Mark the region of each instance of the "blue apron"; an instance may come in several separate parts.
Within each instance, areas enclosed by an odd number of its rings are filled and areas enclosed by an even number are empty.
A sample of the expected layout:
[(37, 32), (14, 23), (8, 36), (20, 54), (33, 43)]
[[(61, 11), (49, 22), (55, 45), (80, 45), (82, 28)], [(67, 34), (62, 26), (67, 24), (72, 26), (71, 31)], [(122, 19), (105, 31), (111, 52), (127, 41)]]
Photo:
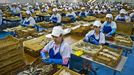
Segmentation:
[(89, 14), (87, 15), (92, 16), (94, 15), (93, 12), (94, 11), (89, 11)]
[(80, 12), (76, 12), (74, 13), (78, 16)]
[(20, 13), (16, 14), (13, 15), (16, 16), (20, 17)]
[(89, 13), (93, 14), (93, 11), (90, 10)]
[(85, 12), (82, 12), (80, 16), (81, 17), (86, 17), (86, 16)]
[(58, 20), (57, 17), (52, 17), (51, 21), (52, 19), (52, 22), (57, 23)]
[(29, 25), (30, 23), (30, 21), (25, 21), (24, 24)]
[[(60, 49), (59, 48), (59, 52), (55, 54), (54, 55), (54, 51), (52, 47), (49, 52), (50, 59), (62, 59), (62, 57), (60, 53)], [(62, 66), (68, 66), (69, 63), (68, 61), (68, 64)]]
[[(100, 39), (100, 32), (99, 34), (99, 39), (96, 39), (94, 34), (89, 37), (90, 38), (92, 38), (95, 39), (98, 43)], [(95, 44), (95, 43), (89, 40), (90, 43)]]
[(118, 16), (117, 21), (125, 21), (125, 17), (121, 18), (119, 17)]
[(69, 18), (71, 18), (71, 21), (75, 21), (75, 17), (72, 15), (68, 15)]
[(107, 33), (106, 34), (112, 31), (112, 27), (110, 25), (106, 25), (111, 23), (106, 23), (103, 28), (103, 33)]
[(28, 26), (30, 23), (30, 21), (25, 21), (24, 24), (21, 25), (25, 27)]

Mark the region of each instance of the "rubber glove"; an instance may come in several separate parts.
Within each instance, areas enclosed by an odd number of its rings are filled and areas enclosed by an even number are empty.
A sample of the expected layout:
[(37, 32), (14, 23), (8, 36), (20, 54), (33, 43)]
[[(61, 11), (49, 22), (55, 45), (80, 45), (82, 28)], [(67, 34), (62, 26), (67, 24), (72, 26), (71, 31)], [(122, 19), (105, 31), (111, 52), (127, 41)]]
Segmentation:
[(46, 53), (41, 51), (40, 53), (41, 57), (43, 60), (46, 59)]
[(51, 58), (43, 60), (43, 62), (51, 64), (53, 63), (56, 64), (62, 64), (63, 62), (63, 60), (61, 59), (52, 59)]
[(112, 36), (116, 31), (116, 29), (112, 29), (112, 31), (105, 35), (108, 36)]
[(48, 59), (51, 60), (53, 63), (58, 64), (62, 64), (63, 62), (63, 60), (61, 59)]
[(96, 44), (94, 45), (99, 45), (99, 41), (98, 43), (94, 38), (90, 37), (90, 39), (89, 39), (91, 43)]
[(43, 62), (48, 64), (52, 64), (53, 63), (51, 59), (50, 61), (49, 57), (48, 59), (43, 59)]

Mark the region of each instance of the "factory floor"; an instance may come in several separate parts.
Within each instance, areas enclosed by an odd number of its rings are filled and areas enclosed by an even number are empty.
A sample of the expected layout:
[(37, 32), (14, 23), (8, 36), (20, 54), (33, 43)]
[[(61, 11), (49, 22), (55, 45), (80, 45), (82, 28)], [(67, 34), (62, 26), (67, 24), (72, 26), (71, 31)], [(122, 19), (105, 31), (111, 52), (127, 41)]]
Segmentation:
[[(124, 66), (123, 70), (121, 72), (117, 72), (116, 75), (134, 75), (134, 64), (133, 66), (134, 58), (134, 52), (133, 52), (132, 53), (128, 55), (128, 57), (127, 61)], [(97, 70), (97, 75), (113, 75), (113, 70), (108, 68), (101, 65), (96, 64), (92, 64), (98, 67), (100, 68)], [(70, 44), (74, 43), (83, 38), (82, 36), (78, 36), (72, 35), (71, 36), (69, 35), (67, 36), (65, 36), (65, 41), (66, 41)], [(25, 58), (26, 64), (29, 64), (36, 60), (38, 58), (33, 57), (26, 53), (25, 54)], [(3, 36), (2, 33), (0, 36)], [(134, 48), (133, 50), (131, 51), (134, 51)]]

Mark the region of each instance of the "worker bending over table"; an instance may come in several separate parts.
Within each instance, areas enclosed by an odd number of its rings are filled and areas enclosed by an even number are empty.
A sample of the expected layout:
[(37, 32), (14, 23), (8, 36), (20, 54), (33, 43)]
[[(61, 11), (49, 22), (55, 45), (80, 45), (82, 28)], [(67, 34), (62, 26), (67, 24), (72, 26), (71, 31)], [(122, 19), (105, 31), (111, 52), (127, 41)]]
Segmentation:
[[(72, 50), (69, 44), (64, 41), (63, 34), (64, 32), (62, 28), (63, 27), (57, 26), (53, 28), (51, 36), (52, 36), (53, 40), (48, 43), (41, 51), (40, 54), (41, 52), (41, 56), (42, 58), (44, 63), (53, 64), (60, 64), (65, 66), (69, 66), (69, 60), (71, 56), (71, 52)], [(46, 53), (50, 54), (49, 55), (49, 58), (46, 57)]]

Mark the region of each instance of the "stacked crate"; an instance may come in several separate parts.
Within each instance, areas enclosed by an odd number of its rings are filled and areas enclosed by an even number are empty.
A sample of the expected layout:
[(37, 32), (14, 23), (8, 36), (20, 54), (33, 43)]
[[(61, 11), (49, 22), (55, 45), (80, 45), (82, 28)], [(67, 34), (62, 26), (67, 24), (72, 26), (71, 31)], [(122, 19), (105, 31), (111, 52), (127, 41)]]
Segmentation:
[(8, 73), (24, 65), (24, 63), (23, 59), (24, 53), (22, 45), (19, 40), (11, 36), (9, 36), (3, 39), (0, 39), (0, 75), (5, 75), (5, 73)]

